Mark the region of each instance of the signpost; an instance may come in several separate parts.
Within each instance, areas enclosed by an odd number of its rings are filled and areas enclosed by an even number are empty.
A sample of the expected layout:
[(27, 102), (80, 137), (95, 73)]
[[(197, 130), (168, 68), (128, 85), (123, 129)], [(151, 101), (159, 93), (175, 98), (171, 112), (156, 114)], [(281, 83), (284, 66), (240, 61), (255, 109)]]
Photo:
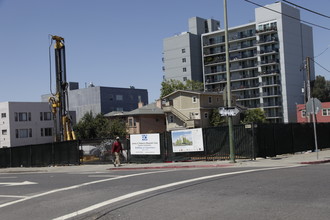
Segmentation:
[(306, 110), (307, 114), (311, 114), (312, 116), (313, 122), (314, 134), (315, 146), (315, 150), (317, 154), (317, 160), (318, 158), (318, 145), (317, 140), (316, 123), (316, 115), (322, 108), (321, 101), (316, 98), (310, 98), (306, 104)]
[(239, 109), (238, 109), (235, 107), (221, 107), (217, 110), (219, 110), (219, 114), (222, 116), (235, 116), (239, 113)]

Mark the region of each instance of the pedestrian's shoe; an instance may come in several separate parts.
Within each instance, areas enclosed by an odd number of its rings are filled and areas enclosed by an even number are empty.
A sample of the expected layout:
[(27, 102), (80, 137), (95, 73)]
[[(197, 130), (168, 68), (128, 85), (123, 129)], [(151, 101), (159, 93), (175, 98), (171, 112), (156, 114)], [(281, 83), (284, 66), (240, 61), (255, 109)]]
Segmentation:
[(115, 162), (114, 164), (113, 164), (115, 168), (116, 166)]

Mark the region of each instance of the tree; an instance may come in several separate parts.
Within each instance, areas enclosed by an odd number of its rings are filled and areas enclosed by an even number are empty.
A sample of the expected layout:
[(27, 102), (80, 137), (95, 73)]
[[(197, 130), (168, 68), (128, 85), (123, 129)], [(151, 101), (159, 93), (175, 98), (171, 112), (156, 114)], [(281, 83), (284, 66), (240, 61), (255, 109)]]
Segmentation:
[(242, 122), (240, 122), (244, 124), (257, 123), (264, 123), (266, 120), (265, 112), (262, 109), (258, 108), (256, 109), (250, 109), (246, 110), (244, 114), (244, 118)]
[(312, 97), (319, 99), (321, 102), (325, 102), (330, 101), (330, 90), (325, 79), (325, 77), (321, 76), (316, 76), (316, 79), (311, 83), (312, 85), (312, 91), (311, 93)]
[(125, 121), (124, 121), (120, 119), (116, 118), (110, 121), (110, 129), (111, 137), (114, 138), (117, 136), (122, 137), (126, 137), (127, 134)]
[(216, 127), (221, 125), (225, 123), (226, 122), (226, 118), (221, 116), (218, 110), (219, 109), (213, 109), (211, 114), (210, 117), (210, 124), (212, 127)]
[(178, 80), (171, 79), (169, 80), (164, 80), (161, 84), (161, 92), (160, 96), (163, 97), (175, 91), (180, 90), (201, 91), (202, 91), (204, 87), (203, 83), (198, 81), (190, 80), (188, 80), (184, 83)]
[(110, 135), (110, 127), (109, 120), (106, 118), (100, 113), (98, 114), (94, 117), (92, 112), (87, 112), (82, 118), (74, 127), (76, 134), (79, 139), (85, 139), (104, 138), (108, 138)]

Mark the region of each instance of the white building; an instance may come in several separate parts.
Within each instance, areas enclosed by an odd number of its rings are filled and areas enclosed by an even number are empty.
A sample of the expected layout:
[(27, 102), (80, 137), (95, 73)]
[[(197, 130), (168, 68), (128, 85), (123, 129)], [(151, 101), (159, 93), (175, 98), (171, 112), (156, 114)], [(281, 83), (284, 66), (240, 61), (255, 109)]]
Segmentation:
[(48, 102), (2, 102), (0, 105), (0, 148), (9, 147), (13, 147), (25, 145), (32, 145), (36, 144), (49, 143), (53, 141), (53, 130), (54, 124), (52, 114), (50, 110)]
[[(233, 27), (228, 29), (231, 84), (232, 93), (238, 95), (237, 103), (248, 108), (260, 108), (264, 110), (268, 121), (273, 122), (296, 122), (296, 103), (304, 103), (304, 96), (302, 89), (306, 80), (306, 72), (301, 70), (307, 56), (313, 57), (313, 43), (312, 28), (300, 22), (300, 13), (298, 9), (290, 6), (281, 2), (279, 2), (255, 9), (255, 22), (244, 25)], [(204, 85), (206, 91), (223, 91), (226, 85), (225, 30), (221, 30), (210, 33), (202, 34), (203, 65)], [(314, 67), (312, 64), (311, 69), (311, 79), (314, 79)]]

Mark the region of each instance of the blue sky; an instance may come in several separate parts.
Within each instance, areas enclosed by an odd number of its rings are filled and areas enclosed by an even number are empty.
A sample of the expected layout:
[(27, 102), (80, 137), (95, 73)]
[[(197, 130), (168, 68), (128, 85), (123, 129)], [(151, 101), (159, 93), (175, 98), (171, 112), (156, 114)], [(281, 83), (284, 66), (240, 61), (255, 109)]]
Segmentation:
[[(148, 90), (150, 103), (159, 97), (162, 78), (162, 64), (163, 39), (188, 30), (188, 18), (196, 16), (219, 20), (223, 28), (223, 0), (93, 0), (59, 0), (55, 1), (47, 0), (0, 0), (0, 25), (1, 29), (0, 40), (1, 44), (0, 55), (0, 72), (1, 76), (0, 97), (0, 102), (11, 101), (40, 101), (40, 96), (50, 92), (50, 72), (48, 56), (49, 34), (65, 37), (66, 47), (67, 77), (68, 81), (79, 82), (80, 88), (84, 88), (86, 83), (92, 82), (97, 86), (124, 87), (134, 86)], [(242, 0), (228, 0), (228, 13), (229, 27), (245, 24), (254, 21), (254, 10), (257, 6)], [(330, 32), (313, 26), (314, 38), (314, 55), (318, 55), (330, 45)], [(330, 2), (325, 0), (290, 0), (292, 2), (324, 14), (329, 14)], [(301, 19), (330, 28), (329, 19), (301, 10)], [(330, 49), (314, 60), (330, 71)], [(330, 80), (330, 73), (316, 65), (316, 75), (322, 75)], [(276, 2), (269, 0), (252, 0), (263, 5)], [(52, 71), (52, 78), (54, 83), (54, 65)]]

